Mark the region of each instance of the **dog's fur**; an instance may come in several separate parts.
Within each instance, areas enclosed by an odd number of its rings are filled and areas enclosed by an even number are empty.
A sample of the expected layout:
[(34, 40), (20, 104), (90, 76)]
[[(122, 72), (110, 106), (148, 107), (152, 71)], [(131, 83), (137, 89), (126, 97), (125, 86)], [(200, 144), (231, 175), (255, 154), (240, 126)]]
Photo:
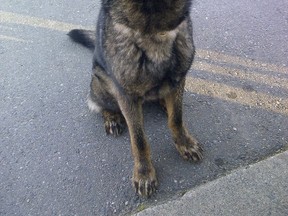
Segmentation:
[(182, 121), (182, 100), (186, 74), (192, 63), (194, 56), (194, 48), (192, 34), (192, 26), (189, 14), (191, 0), (102, 0), (102, 4), (98, 19), (96, 33), (92, 31), (75, 29), (67, 33), (74, 41), (94, 50), (93, 69), (90, 94), (88, 100), (88, 104), (91, 110), (102, 112), (105, 127), (107, 134), (120, 135), (126, 123), (129, 130), (134, 161), (133, 177), (132, 181), (137, 193), (144, 196), (150, 196), (156, 189), (158, 183), (150, 155), (150, 148), (144, 130), (142, 108), (142, 103), (147, 100), (158, 100), (166, 107), (168, 118), (168, 124), (173, 136), (176, 148), (184, 159), (196, 161), (202, 159), (202, 149), (198, 145), (196, 140), (189, 134)]

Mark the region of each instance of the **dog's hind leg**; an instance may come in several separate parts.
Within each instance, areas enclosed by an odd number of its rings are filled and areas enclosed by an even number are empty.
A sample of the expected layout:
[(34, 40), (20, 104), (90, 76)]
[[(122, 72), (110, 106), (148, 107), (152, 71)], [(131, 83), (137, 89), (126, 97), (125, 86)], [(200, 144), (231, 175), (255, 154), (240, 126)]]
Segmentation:
[(168, 124), (175, 142), (175, 146), (182, 157), (187, 160), (197, 161), (203, 159), (202, 152), (202, 148), (198, 144), (197, 140), (191, 136), (186, 128), (183, 123), (182, 114), (182, 105), (183, 95), (185, 80), (183, 80), (177, 88), (173, 89), (171, 93), (166, 95), (164, 99), (165, 101), (168, 118)]
[(91, 88), (90, 94), (87, 101), (89, 107), (91, 111), (101, 112), (104, 121), (104, 125), (106, 133), (111, 135), (118, 136), (124, 131), (125, 125), (125, 120), (118, 105), (118, 104), (112, 95), (109, 88), (108, 80), (100, 76), (105, 73), (101, 68), (96, 66), (94, 69), (90, 86)]
[(100, 112), (102, 115), (104, 123), (104, 127), (107, 135), (114, 135), (115, 137), (121, 135), (125, 128), (125, 120), (122, 114), (121, 115), (121, 111), (113, 111), (106, 109), (98, 105), (97, 102), (93, 101), (89, 95), (89, 97), (87, 101), (89, 109), (98, 113)]

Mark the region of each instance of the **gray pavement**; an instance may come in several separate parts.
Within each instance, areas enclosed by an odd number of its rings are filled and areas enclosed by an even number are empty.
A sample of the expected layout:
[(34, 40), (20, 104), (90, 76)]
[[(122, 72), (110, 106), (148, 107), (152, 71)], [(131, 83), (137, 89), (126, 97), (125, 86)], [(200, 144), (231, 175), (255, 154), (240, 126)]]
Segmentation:
[(189, 129), (200, 141), (204, 150), (204, 160), (200, 163), (194, 164), (183, 161), (174, 148), (165, 115), (157, 105), (149, 104), (145, 106), (145, 127), (151, 146), (153, 159), (158, 175), (160, 186), (156, 194), (148, 200), (137, 197), (133, 191), (130, 182), (133, 164), (127, 130), (119, 139), (105, 135), (100, 116), (89, 112), (85, 102), (89, 89), (92, 54), (87, 50), (71, 42), (65, 34), (74, 27), (93, 28), (99, 7), (99, 1), (84, 0), (80, 1), (63, 0), (59, 1), (17, 0), (0, 0), (0, 177), (0, 215), (121, 215), (169, 200), (182, 197), (183, 193), (226, 174), (235, 169), (257, 162), (288, 148), (288, 58), (288, 2), (284, 0), (271, 0), (259, 1), (241, 0), (237, 1), (221, 0), (216, 2), (195, 0), (191, 12), (194, 25), (194, 35), (197, 52), (196, 61), (188, 75), (184, 100), (184, 111), (185, 121)]
[(171, 216), (178, 215), (189, 216), (193, 215), (202, 216), (232, 216), (241, 216), (245, 215), (250, 216), (287, 216), (288, 212), (288, 150), (261, 162), (241, 168), (224, 177), (215, 180), (195, 188), (187, 193), (178, 200), (170, 201), (164, 204), (149, 208), (134, 215), (136, 216)]

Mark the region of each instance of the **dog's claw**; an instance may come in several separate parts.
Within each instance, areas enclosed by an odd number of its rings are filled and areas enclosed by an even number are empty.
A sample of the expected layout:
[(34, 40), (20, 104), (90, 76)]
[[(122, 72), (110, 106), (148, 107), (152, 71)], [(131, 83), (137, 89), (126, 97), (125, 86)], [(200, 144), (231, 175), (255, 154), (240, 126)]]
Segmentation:
[(110, 134), (115, 136), (116, 137), (120, 135), (124, 131), (125, 125), (125, 121), (123, 115), (119, 113), (112, 113), (107, 111), (103, 111), (104, 123), (105, 130), (107, 135), (109, 135)]
[(150, 198), (149, 197), (157, 190), (158, 182), (156, 176), (156, 174), (153, 167), (153, 170), (145, 175), (137, 173), (137, 170), (136, 173), (134, 171), (133, 178), (133, 185), (136, 193), (141, 196)]
[(147, 180), (141, 180), (138, 182), (134, 182), (134, 186), (136, 193), (140, 195), (141, 196), (145, 197), (149, 197), (156, 191), (157, 187), (157, 183), (154, 179), (153, 181)]
[(116, 137), (120, 135), (124, 130), (124, 128), (123, 124), (121, 124), (117, 122), (113, 121), (108, 121), (110, 122), (105, 122), (105, 130), (107, 135), (109, 135), (110, 134), (115, 136)]

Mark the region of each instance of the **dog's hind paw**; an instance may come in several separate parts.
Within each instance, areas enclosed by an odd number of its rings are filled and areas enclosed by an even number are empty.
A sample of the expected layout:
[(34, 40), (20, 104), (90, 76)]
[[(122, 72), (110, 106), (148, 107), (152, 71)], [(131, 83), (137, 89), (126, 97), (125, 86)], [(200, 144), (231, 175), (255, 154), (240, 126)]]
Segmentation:
[(105, 130), (107, 135), (112, 134), (110, 135), (119, 136), (124, 130), (124, 126), (121, 124), (117, 122), (112, 120), (113, 121), (107, 121), (103, 124), (105, 124)]
[(102, 113), (104, 120), (104, 124), (105, 130), (107, 135), (112, 134), (110, 135), (119, 136), (124, 131), (125, 127), (125, 122), (124, 118), (121, 113), (114, 113), (104, 110), (106, 111), (102, 111)]

